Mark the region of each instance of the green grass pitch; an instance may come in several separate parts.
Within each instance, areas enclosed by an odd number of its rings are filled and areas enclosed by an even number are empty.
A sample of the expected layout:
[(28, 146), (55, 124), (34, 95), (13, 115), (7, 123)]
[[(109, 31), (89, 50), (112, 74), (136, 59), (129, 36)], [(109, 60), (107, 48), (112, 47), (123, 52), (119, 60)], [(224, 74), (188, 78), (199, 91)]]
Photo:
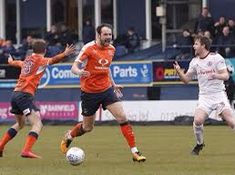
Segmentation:
[[(86, 158), (84, 163), (78, 166), (73, 166), (67, 163), (64, 156), (59, 149), (59, 145), (64, 132), (70, 128), (70, 126), (45, 126), (40, 136), (38, 141), (34, 147), (34, 151), (43, 157), (43, 159), (24, 159), (19, 156), (21, 149), (23, 146), (29, 127), (24, 128), (7, 146), (4, 153), (4, 157), (0, 158), (0, 175), (235, 175), (235, 133), (226, 126), (206, 126), (204, 131), (205, 135), (205, 147), (200, 156), (190, 156), (191, 149), (194, 145), (194, 137), (191, 126), (134, 126), (137, 142), (139, 148), (147, 158), (146, 162), (142, 163), (132, 163), (131, 156), (127, 144), (121, 134), (118, 126), (96, 126), (93, 131), (73, 141), (72, 145), (80, 147), (85, 150)], [(0, 126), (0, 136), (5, 132), (8, 126)]]

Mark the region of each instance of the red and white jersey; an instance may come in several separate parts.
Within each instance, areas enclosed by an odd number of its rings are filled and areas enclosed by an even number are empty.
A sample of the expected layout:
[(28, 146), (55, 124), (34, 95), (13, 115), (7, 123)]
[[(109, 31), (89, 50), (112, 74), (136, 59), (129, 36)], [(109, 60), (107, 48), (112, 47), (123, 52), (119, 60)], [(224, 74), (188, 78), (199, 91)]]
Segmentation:
[(209, 53), (205, 58), (201, 59), (198, 57), (193, 58), (190, 63), (188, 71), (188, 73), (192, 74), (197, 76), (199, 87), (199, 95), (209, 94), (214, 93), (220, 92), (225, 90), (224, 80), (214, 79), (210, 79), (210, 75), (213, 73), (218, 73), (219, 70), (222, 70), (227, 68), (225, 62), (225, 60), (220, 54), (216, 53)]

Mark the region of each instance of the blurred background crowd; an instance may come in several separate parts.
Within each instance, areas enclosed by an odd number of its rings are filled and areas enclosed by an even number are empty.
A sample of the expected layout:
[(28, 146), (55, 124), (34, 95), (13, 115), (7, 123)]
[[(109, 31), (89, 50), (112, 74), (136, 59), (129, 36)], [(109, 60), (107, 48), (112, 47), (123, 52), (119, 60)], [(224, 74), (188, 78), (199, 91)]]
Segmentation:
[[(115, 60), (155, 60), (159, 58), (183, 60), (184, 59), (190, 59), (194, 56), (192, 47), (194, 35), (204, 35), (210, 38), (212, 46), (211, 51), (217, 52), (227, 58), (235, 57), (235, 16), (229, 12), (232, 8), (228, 5), (234, 3), (230, 0), (226, 0), (227, 8), (220, 11), (218, 11), (221, 2), (217, 1), (203, 0), (199, 2), (190, 0), (186, 1), (178, 0), (158, 0), (154, 1), (148, 0), (143, 1), (137, 0), (135, 4), (131, 1), (121, 1), (106, 0), (99, 2), (91, 0), (84, 0), (80, 1), (44, 0), (40, 3), (29, 0), (20, 1), (2, 0), (0, 3), (5, 4), (5, 12), (1, 13), (5, 15), (5, 34), (2, 38), (0, 29), (0, 64), (6, 64), (8, 55), (11, 54), (15, 59), (24, 60), (26, 55), (32, 53), (32, 42), (34, 38), (44, 38), (48, 44), (46, 56), (50, 57), (55, 55), (62, 51), (67, 43), (77, 45), (78, 52), (83, 45), (95, 39), (95, 26), (97, 26), (97, 22), (104, 22), (112, 24), (114, 27), (113, 43), (116, 48)], [(41, 23), (45, 23), (46, 18), (42, 20), (43, 16), (37, 20), (32, 20), (28, 14), (22, 12), (28, 8), (28, 10), (37, 10), (35, 6), (47, 6), (46, 2), (51, 2), (51, 17), (44, 16), (48, 19), (52, 18), (50, 28), (45, 26), (38, 29), (32, 26)], [(17, 20), (16, 16), (17, 8), (17, 1), (22, 9), (21, 11), (22, 20), (21, 29), (23, 25), (30, 26), (19, 31), (22, 33), (17, 42)], [(163, 40), (163, 20), (166, 20), (166, 48), (162, 50)], [(156, 7), (165, 6), (166, 12), (165, 16), (160, 16), (156, 15)], [(79, 15), (82, 14), (82, 24), (79, 29)], [(77, 10), (79, 13), (79, 4), (83, 7), (81, 12), (77, 15)], [(95, 18), (96, 10), (98, 15), (101, 19), (101, 21)], [(133, 6), (135, 7), (131, 14), (129, 8)], [(73, 61), (73, 58), (69, 58), (64, 61)], [(118, 10), (115, 16), (114, 9)], [(102, 12), (97, 7), (98, 3)], [(145, 22), (150, 18), (149, 23)], [(149, 10), (149, 14), (144, 12)], [(145, 5), (145, 10), (142, 6)]]

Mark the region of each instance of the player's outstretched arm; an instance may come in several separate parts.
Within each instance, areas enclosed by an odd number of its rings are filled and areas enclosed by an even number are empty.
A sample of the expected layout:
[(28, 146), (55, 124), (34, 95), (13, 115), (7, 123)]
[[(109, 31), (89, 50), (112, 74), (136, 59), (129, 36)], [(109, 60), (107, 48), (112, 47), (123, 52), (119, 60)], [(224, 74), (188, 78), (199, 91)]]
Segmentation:
[(12, 66), (21, 68), (23, 65), (23, 61), (18, 60), (14, 60), (12, 56), (9, 54), (8, 60), (8, 64)]
[(56, 55), (56, 56), (49, 59), (49, 63), (47, 64), (55, 64), (59, 62), (64, 59), (64, 57), (68, 56), (74, 53), (75, 53), (76, 49), (74, 45), (73, 44), (69, 45), (67, 43), (67, 45), (63, 53)]
[(191, 80), (191, 75), (188, 73), (185, 74), (184, 72), (179, 65), (177, 61), (176, 60), (174, 64), (173, 62), (173, 65), (175, 69), (181, 80), (182, 81), (186, 84)]

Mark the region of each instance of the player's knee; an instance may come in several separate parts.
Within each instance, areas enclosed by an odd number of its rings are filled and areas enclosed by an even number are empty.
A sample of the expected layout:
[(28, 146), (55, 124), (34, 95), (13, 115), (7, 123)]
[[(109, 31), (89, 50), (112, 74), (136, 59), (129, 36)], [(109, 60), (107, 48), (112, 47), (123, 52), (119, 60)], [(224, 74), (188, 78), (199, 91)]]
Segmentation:
[(40, 120), (37, 124), (39, 129), (41, 130), (43, 128), (43, 124)]
[(119, 124), (124, 123), (128, 121), (126, 117), (124, 116), (120, 117), (116, 118), (116, 119)]
[(25, 123), (24, 120), (20, 120), (16, 123), (18, 124), (18, 128), (19, 130), (23, 128), (24, 128)]
[(93, 130), (94, 126), (92, 125), (90, 126), (83, 126), (83, 130), (86, 132), (91, 132)]
[(235, 131), (235, 120), (233, 118), (231, 121), (227, 121), (228, 126), (232, 128), (233, 131)]
[(198, 126), (203, 125), (203, 121), (199, 119), (194, 119), (194, 125)]
[(32, 126), (36, 131), (40, 132), (42, 130), (43, 126), (43, 125), (41, 121), (39, 121), (35, 122)]
[(25, 128), (24, 127), (25, 123), (24, 122), (20, 122), (19, 125), (19, 129)]
[(43, 124), (41, 120), (40, 115), (39, 113), (35, 113), (36, 115), (35, 114), (35, 119), (33, 121), (33, 127), (37, 128), (38, 132), (39, 131), (43, 128)]

